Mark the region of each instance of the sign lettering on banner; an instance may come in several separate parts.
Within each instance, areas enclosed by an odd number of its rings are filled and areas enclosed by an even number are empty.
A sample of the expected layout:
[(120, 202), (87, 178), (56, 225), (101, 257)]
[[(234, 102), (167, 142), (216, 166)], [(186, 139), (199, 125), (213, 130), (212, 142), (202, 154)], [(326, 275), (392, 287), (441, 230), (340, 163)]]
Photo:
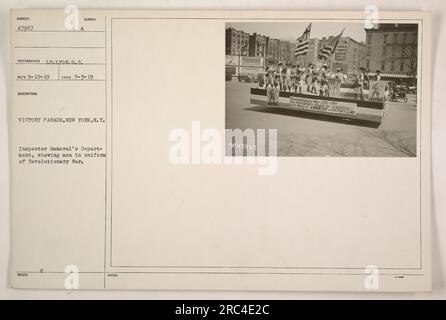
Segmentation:
[(290, 107), (294, 109), (312, 112), (316, 112), (331, 113), (349, 115), (356, 115), (356, 103), (345, 102), (329, 100), (324, 100), (305, 98), (301, 97), (291, 96), (290, 99)]

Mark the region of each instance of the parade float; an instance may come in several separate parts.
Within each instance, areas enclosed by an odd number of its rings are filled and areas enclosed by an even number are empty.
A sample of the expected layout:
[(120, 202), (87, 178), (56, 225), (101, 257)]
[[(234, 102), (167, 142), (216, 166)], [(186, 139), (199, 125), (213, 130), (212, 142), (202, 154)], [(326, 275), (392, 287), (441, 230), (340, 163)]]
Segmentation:
[(342, 68), (335, 69), (330, 62), (345, 29), (336, 36), (330, 38), (326, 44), (321, 47), (318, 52), (316, 65), (311, 63), (307, 66), (306, 60), (312, 24), (310, 23), (302, 34), (297, 40), (294, 52), (295, 58), (304, 57), (303, 63), (297, 72), (297, 78), (304, 77), (310, 81), (303, 85), (304, 80), (300, 83), (299, 90), (291, 90), (290, 76), (286, 74), (290, 71), (290, 65), (283, 67), (282, 63), (277, 67), (267, 68), (265, 78), (269, 73), (269, 80), (265, 80), (266, 86), (257, 88), (251, 88), (251, 104), (260, 105), (275, 108), (285, 108), (295, 110), (299, 112), (310, 113), (323, 120), (329, 120), (335, 118), (339, 120), (377, 127), (381, 124), (388, 110), (388, 82), (382, 80), (379, 74), (373, 80), (366, 75), (365, 68), (358, 66), (352, 81), (347, 81), (347, 76), (342, 73)]
[(251, 88), (251, 104), (274, 108), (283, 108), (295, 110), (299, 112), (311, 113), (323, 120), (330, 120), (330, 118), (338, 118), (339, 120), (378, 127), (382, 122), (388, 110), (388, 90), (385, 81), (370, 81), (368, 87), (364, 87), (362, 98), (357, 95), (356, 90), (353, 85), (345, 84), (340, 85), (340, 90), (332, 96), (320, 96), (308, 93), (300, 93), (285, 91), (281, 91), (274, 87), (262, 88)]

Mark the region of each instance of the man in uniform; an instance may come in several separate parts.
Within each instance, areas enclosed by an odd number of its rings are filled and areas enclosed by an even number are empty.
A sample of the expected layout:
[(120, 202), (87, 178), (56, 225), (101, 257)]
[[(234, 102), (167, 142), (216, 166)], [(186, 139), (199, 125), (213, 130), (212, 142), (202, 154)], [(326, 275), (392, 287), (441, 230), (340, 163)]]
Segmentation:
[(381, 93), (384, 91), (382, 82), (380, 81), (381, 79), (381, 72), (382, 71), (378, 70), (376, 72), (376, 81), (370, 81), (370, 91), (369, 95), (371, 100), (377, 98), (375, 99), (380, 99)]
[(342, 68), (338, 68), (336, 69), (335, 78), (335, 83), (334, 96), (340, 96), (341, 86), (344, 82), (345, 84), (345, 75), (343, 74), (343, 70)]
[(361, 101), (364, 101), (364, 83), (366, 80), (366, 73), (365, 75), (366, 69), (362, 67), (361, 68), (357, 78), (358, 84), (359, 96)]

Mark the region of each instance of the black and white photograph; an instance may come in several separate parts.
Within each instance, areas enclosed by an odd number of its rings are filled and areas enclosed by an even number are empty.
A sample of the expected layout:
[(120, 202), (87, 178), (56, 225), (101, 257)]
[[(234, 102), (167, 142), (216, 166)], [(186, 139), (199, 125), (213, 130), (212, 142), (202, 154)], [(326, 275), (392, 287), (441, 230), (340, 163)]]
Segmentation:
[[(315, 21), (226, 23), (225, 40), (225, 129), (239, 130), (277, 129), (277, 156), (385, 157), (417, 157), (417, 100), (419, 57), (418, 23), (386, 22), (367, 25), (363, 22), (333, 22), (329, 20)], [(244, 155), (256, 147), (245, 139), (242, 146), (226, 141), (226, 155), (236, 154), (238, 149), (244, 149)]]

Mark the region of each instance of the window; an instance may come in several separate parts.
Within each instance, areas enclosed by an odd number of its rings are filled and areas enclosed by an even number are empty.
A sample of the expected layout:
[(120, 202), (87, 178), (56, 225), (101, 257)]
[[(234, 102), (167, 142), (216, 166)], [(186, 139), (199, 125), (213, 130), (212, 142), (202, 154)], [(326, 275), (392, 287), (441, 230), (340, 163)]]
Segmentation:
[(393, 35), (393, 43), (398, 43), (398, 35), (399, 34), (395, 33)]
[(367, 34), (367, 44), (371, 44), (372, 42), (372, 34)]
[(370, 60), (367, 59), (366, 62), (366, 68), (369, 69), (370, 69)]
[(346, 60), (346, 53), (335, 53), (335, 60)]
[(404, 63), (402, 60), (400, 63), (400, 72), (403, 72), (404, 70)]
[(386, 44), (388, 40), (388, 34), (384, 34), (384, 43)]
[(391, 71), (394, 71), (395, 66), (394, 61), (391, 61)]

